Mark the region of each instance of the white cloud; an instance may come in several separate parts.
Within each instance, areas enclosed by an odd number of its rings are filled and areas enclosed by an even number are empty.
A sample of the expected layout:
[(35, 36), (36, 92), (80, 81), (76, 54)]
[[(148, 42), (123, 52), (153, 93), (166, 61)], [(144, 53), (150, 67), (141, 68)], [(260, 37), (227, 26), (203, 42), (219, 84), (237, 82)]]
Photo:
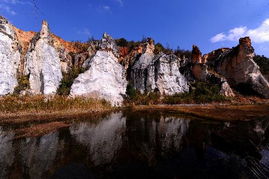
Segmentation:
[(86, 35), (87, 36), (91, 36), (91, 33), (89, 29), (87, 28), (85, 28), (76, 32), (79, 34)]
[(226, 37), (225, 34), (221, 33), (218, 34), (211, 38), (211, 42), (214, 43), (222, 41), (225, 41)]
[(249, 36), (252, 40), (253, 42), (258, 43), (269, 42), (269, 18), (268, 18), (258, 27), (254, 29), (249, 29), (249, 28), (245, 26), (237, 27), (232, 29), (227, 33), (220, 33), (211, 38), (210, 41), (213, 43), (215, 43), (223, 41), (236, 41), (240, 38), (245, 36)]
[(111, 9), (110, 6), (105, 5), (104, 7), (103, 5), (103, 9), (107, 11), (109, 11)]
[(4, 12), (10, 15), (15, 15), (18, 13), (14, 10), (14, 6), (19, 5), (31, 5), (30, 1), (26, 0), (22, 1), (23, 0), (0, 0), (0, 12), (4, 13)]
[(12, 15), (16, 15), (17, 13), (13, 10), (12, 9), (10, 6), (4, 4), (0, 4), (0, 12), (3, 11), (7, 13)]

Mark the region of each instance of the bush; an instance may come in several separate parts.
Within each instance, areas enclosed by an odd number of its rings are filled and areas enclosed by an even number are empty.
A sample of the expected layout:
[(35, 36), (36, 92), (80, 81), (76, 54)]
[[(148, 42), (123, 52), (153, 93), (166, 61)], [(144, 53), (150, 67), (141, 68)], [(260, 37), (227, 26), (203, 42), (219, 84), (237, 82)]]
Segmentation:
[(159, 104), (161, 102), (160, 99), (161, 96), (160, 95), (158, 92), (153, 92), (146, 94), (142, 94), (137, 90), (130, 85), (127, 86), (127, 92), (126, 90), (127, 97), (125, 103), (130, 104), (138, 105), (142, 105)]
[(155, 46), (154, 54), (155, 53), (156, 54), (160, 54), (158, 53), (162, 52), (168, 55), (173, 53), (173, 50), (168, 47), (169, 48), (165, 48), (161, 43), (157, 43)]
[(260, 68), (262, 73), (269, 73), (269, 58), (266, 58), (268, 57), (256, 55), (254, 58), (254, 60)]
[(174, 52), (176, 56), (177, 56), (181, 58), (185, 57), (186, 58), (191, 59), (192, 53), (191, 51), (187, 50), (180, 49), (179, 46)]
[(26, 90), (30, 88), (29, 76), (20, 76), (18, 79), (18, 86), (14, 89), (14, 93), (15, 95), (19, 95), (23, 90)]
[(125, 38), (122, 38), (114, 40), (116, 41), (117, 46), (124, 47), (128, 47), (128, 42)]
[(226, 97), (219, 94), (220, 90), (220, 87), (217, 85), (212, 84), (203, 82), (195, 82), (197, 83), (193, 84), (193, 87), (189, 93), (178, 94), (171, 96), (166, 96), (163, 101), (166, 104), (172, 104), (191, 103), (200, 103), (219, 102), (223, 102), (228, 100)]
[(57, 91), (57, 94), (60, 95), (65, 95), (65, 96), (70, 94), (71, 87), (74, 81), (79, 75), (80, 74), (86, 71), (86, 69), (82, 68), (74, 67), (67, 73), (63, 73), (63, 79), (62, 79), (59, 87)]

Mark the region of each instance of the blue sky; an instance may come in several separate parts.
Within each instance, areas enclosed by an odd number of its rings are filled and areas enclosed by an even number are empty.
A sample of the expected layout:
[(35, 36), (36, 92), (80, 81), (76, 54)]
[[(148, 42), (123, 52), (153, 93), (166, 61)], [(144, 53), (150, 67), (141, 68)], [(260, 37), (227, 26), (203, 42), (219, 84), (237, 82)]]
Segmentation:
[(241, 36), (250, 36), (253, 40), (253, 44), (257, 54), (262, 54), (269, 56), (269, 0), (0, 0), (0, 14), (6, 17), (16, 26), (24, 30), (28, 30), (39, 31), (42, 19), (46, 19), (49, 23), (52, 32), (66, 40), (76, 40), (85, 41), (92, 36), (99, 39), (104, 32), (107, 32), (115, 38), (123, 37), (129, 40), (140, 40), (144, 37), (150, 37), (154, 38), (156, 42), (160, 42), (166, 46), (173, 48), (191, 49), (192, 45), (195, 44), (199, 46), (203, 53), (207, 53), (215, 49), (222, 47), (231, 47), (236, 45)]

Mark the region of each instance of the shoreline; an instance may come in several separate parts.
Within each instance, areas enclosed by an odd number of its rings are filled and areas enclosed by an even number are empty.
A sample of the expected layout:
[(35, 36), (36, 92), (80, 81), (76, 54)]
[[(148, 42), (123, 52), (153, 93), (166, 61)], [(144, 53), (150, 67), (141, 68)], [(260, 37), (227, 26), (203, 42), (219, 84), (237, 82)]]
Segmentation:
[[(43, 119), (48, 118), (76, 118), (85, 116), (89, 116), (97, 114), (105, 114), (117, 111), (130, 110), (133, 112), (140, 111), (154, 111), (158, 110), (165, 112), (165, 111), (170, 112), (189, 115), (196, 117), (206, 118), (216, 120), (224, 120), (221, 112), (228, 112), (241, 111), (245, 112), (240, 114), (236, 113), (239, 117), (238, 121), (243, 119), (241, 118), (245, 116), (248, 121), (250, 116), (254, 117), (255, 113), (258, 117), (269, 115), (269, 103), (247, 104), (211, 103), (206, 104), (179, 104), (171, 105), (167, 104), (145, 105), (131, 105), (120, 107), (113, 107), (95, 108), (93, 107), (89, 109), (81, 108), (77, 108), (58, 110), (34, 110), (14, 112), (0, 112), (0, 125), (2, 125), (4, 121), (6, 122), (15, 123), (19, 118), (24, 119), (29, 118), (25, 121), (31, 121), (31, 118), (35, 118), (35, 120)], [(214, 111), (219, 113), (215, 115), (220, 117), (210, 116)], [(228, 119), (227, 117), (226, 120), (230, 120), (232, 115), (228, 115)], [(205, 115), (207, 113), (210, 115)]]
[(117, 108), (93, 108), (89, 110), (81, 109), (74, 109), (54, 111), (47, 111), (49, 110), (35, 112), (33, 111), (27, 111), (15, 113), (0, 113), (0, 130), (5, 129), (14, 130), (16, 139), (28, 137), (35, 137), (44, 135), (72, 125), (72, 123), (80, 121), (97, 121), (102, 118), (113, 112), (121, 111), (140, 112), (155, 112), (155, 111), (167, 113), (173, 115), (182, 115), (187, 117), (185, 118), (193, 118), (193, 120), (200, 119), (215, 121), (225, 121), (229, 122), (234, 121), (249, 121), (255, 119), (269, 119), (269, 103), (264, 104), (191, 104), (167, 105), (147, 105), (129, 106)]
[(269, 103), (264, 103), (266, 104), (205, 104), (200, 105), (192, 104), (169, 105), (158, 105), (138, 106), (134, 106), (130, 107), (131, 110), (136, 111), (163, 111), (170, 112), (187, 115), (194, 117), (210, 120), (225, 121), (248, 121), (259, 118), (264, 118), (268, 117), (269, 119)]

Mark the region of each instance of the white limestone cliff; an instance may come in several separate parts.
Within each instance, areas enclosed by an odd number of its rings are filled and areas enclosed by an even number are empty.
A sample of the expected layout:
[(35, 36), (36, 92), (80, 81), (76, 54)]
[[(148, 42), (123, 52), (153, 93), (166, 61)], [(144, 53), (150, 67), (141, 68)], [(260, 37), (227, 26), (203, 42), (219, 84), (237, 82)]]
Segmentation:
[(0, 72), (0, 96), (4, 95), (11, 94), (13, 93), (15, 88), (18, 84), (17, 79), (17, 74), (20, 63), (21, 54), (20, 56), (20, 54), (18, 41), (12, 25), (4, 18), (0, 16), (0, 67), (1, 65)]
[(53, 47), (53, 43), (50, 34), (49, 28), (47, 22), (43, 21), (42, 28), (40, 32), (32, 41), (29, 49), (26, 55), (26, 61), (25, 74), (30, 76), (30, 80), (29, 78), (31, 91), (34, 94), (43, 94), (48, 95), (55, 94), (60, 84), (62, 78), (61, 65), (60, 61), (59, 54), (55, 48)]
[[(75, 79), (70, 92), (71, 96), (85, 96), (100, 99), (104, 99), (109, 102), (114, 106), (118, 106), (122, 105), (123, 97), (126, 93), (127, 82), (126, 77), (126, 73), (124, 68), (118, 61), (113, 52), (114, 50), (104, 48), (109, 45), (101, 45), (102, 48), (95, 55), (90, 61), (89, 59), (88, 67), (89, 69), (84, 73), (79, 75), (77, 79)], [(103, 40), (101, 41), (107, 43), (109, 40)], [(109, 36), (105, 33), (104, 38), (106, 38)], [(111, 38), (108, 39), (111, 40)]]

